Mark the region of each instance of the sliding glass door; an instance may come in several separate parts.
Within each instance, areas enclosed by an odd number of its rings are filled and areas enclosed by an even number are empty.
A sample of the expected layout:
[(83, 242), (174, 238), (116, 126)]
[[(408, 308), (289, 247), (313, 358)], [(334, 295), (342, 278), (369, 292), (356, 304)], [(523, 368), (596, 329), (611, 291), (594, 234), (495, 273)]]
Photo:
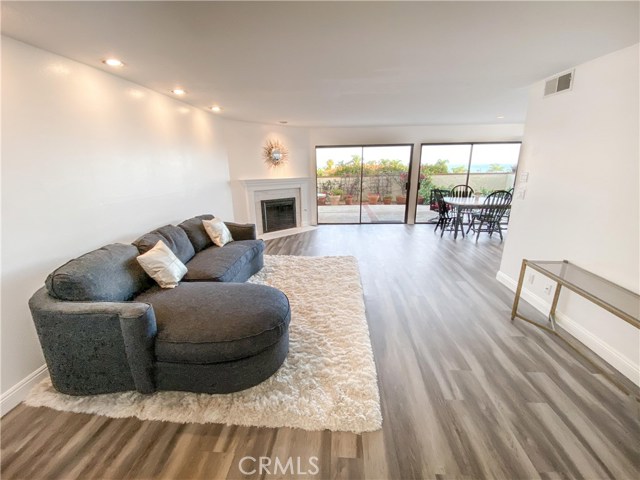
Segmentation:
[(448, 190), (457, 185), (468, 185), (477, 193), (486, 195), (498, 190), (511, 190), (514, 185), (521, 143), (516, 142), (490, 143), (428, 144), (421, 145), (420, 172), (420, 185), (418, 193), (418, 204), (416, 214), (416, 223), (429, 223), (437, 221), (437, 211), (432, 194), (432, 189), (441, 189)]
[(336, 224), (343, 223), (349, 224), (360, 223), (361, 216), (360, 209), (362, 173), (362, 147), (316, 147), (317, 183), (318, 223)]
[(371, 223), (406, 223), (406, 199), (413, 145), (369, 145), (367, 146), (316, 146), (318, 224)]
[(471, 153), (471, 144), (450, 144), (448, 145), (422, 145), (420, 164), (420, 185), (418, 193), (416, 216), (416, 223), (424, 223), (437, 222), (438, 216), (437, 207), (432, 196), (432, 189), (449, 189), (455, 185), (466, 184), (468, 173), (469, 160)]

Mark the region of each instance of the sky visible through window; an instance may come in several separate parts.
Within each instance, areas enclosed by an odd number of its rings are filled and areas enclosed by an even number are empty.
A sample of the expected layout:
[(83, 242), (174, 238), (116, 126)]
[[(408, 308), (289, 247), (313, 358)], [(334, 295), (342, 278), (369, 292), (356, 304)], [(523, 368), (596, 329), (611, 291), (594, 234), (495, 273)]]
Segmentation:
[(463, 172), (466, 172), (469, 160), (469, 155), (472, 147), (468, 144), (463, 145), (423, 145), (422, 148), (421, 165), (432, 165), (436, 164), (438, 160), (448, 160), (448, 164), (449, 170), (456, 167), (464, 167)]
[(499, 165), (505, 171), (515, 171), (518, 161), (519, 154), (521, 143), (515, 143), (513, 144), (476, 144), (473, 148), (471, 167), (472, 173), (489, 171), (492, 165)]
[[(496, 143), (494, 144), (474, 144), (473, 147), (471, 167), (471, 173), (501, 172), (507, 172), (514, 171), (517, 165), (521, 143), (506, 143), (500, 144)], [(464, 168), (463, 172), (467, 170), (471, 148), (471, 144), (465, 144), (461, 145), (422, 145), (422, 165), (433, 165), (439, 160), (448, 160), (447, 164), (450, 170)]]
[[(364, 154), (364, 162), (377, 161), (382, 159), (399, 160), (408, 166), (410, 160), (411, 146), (387, 146), (357, 147), (320, 147), (316, 149), (317, 168), (326, 168), (328, 160), (332, 160), (334, 164), (341, 162), (347, 163), (352, 161), (354, 154), (360, 157)], [(517, 165), (521, 143), (496, 143), (494, 144), (474, 144), (471, 168), (471, 173), (482, 173), (492, 171), (513, 171)], [(464, 167), (465, 173), (467, 169), (471, 144), (450, 145), (422, 145), (421, 165), (433, 165), (439, 160), (447, 160), (449, 169)]]

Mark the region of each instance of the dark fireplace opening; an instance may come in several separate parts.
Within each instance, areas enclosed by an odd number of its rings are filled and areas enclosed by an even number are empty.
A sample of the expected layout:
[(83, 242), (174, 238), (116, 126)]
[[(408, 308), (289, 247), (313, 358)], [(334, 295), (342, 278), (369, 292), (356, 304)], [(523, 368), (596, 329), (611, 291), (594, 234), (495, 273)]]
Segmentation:
[(265, 200), (261, 201), (262, 211), (263, 233), (267, 233), (280, 230), (296, 227), (296, 211), (295, 198), (282, 198), (284, 199)]

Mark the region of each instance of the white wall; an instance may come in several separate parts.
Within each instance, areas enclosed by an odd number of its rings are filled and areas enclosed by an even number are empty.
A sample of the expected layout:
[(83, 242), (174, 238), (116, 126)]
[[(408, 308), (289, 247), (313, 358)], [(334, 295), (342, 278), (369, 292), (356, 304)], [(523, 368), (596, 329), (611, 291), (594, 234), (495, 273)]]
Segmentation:
[[(524, 200), (514, 199), (510, 225), (498, 278), (512, 288), (517, 280), (522, 259), (568, 260), (638, 293), (640, 280), (639, 115), (639, 46), (635, 45), (576, 67), (574, 85), (571, 91), (543, 98), (544, 81), (534, 85), (531, 90), (519, 170), (530, 173)], [(640, 333), (625, 322), (589, 304), (579, 297), (568, 292), (562, 294), (558, 308), (561, 324), (574, 335), (639, 385)], [(542, 309), (553, 297), (542, 290), (550, 282), (537, 274), (533, 285), (526, 284), (528, 298)]]
[[(317, 223), (317, 217), (315, 193), (315, 146), (320, 145), (345, 145), (399, 143), (414, 143), (414, 154), (415, 166), (419, 161), (421, 143), (437, 142), (492, 141), (518, 141), (522, 139), (523, 124), (445, 126), (426, 126), (335, 128), (306, 128), (277, 126), (248, 122), (225, 120), (222, 125), (224, 141), (228, 154), (235, 219), (242, 222), (250, 221), (245, 189), (240, 180), (253, 179), (308, 178), (310, 186), (308, 204), (315, 207), (308, 212), (301, 212), (306, 216), (303, 223)], [(277, 139), (286, 146), (289, 152), (289, 161), (284, 165), (272, 169), (264, 163), (263, 148), (268, 139)], [(410, 198), (410, 208), (415, 208), (415, 191)], [(418, 172), (416, 167), (414, 174), (417, 179)], [(409, 215), (411, 223), (414, 215)]]
[(211, 114), (90, 67), (4, 37), (2, 44), (2, 322), (1, 383), (3, 412), (19, 397), (21, 382), (44, 363), (27, 304), (29, 297), (42, 286), (48, 273), (69, 259), (108, 243), (129, 242), (152, 228), (180, 221), (196, 214), (210, 212), (232, 219), (232, 210), (227, 155), (221, 137), (220, 121)]
[[(314, 170), (309, 170), (308, 130), (304, 128), (278, 126), (247, 122), (227, 120), (223, 124), (224, 141), (227, 147), (229, 162), (235, 218), (241, 222), (249, 221), (249, 214), (246, 202), (245, 191), (239, 180), (256, 179), (295, 178), (310, 178), (315, 176)], [(263, 149), (268, 140), (278, 140), (288, 149), (288, 162), (275, 168), (270, 167), (264, 162)]]
[[(410, 143), (414, 144), (413, 160), (416, 167), (419, 163), (421, 143), (438, 142), (497, 141), (518, 141), (522, 139), (523, 125), (515, 124), (439, 126), (425, 126), (334, 128), (303, 128), (274, 126), (255, 123), (234, 121), (225, 121), (223, 125), (224, 140), (228, 150), (235, 218), (239, 221), (248, 221), (249, 213), (246, 204), (244, 187), (237, 181), (245, 179), (286, 178), (310, 178), (309, 205), (315, 206), (315, 147), (319, 145), (341, 145)], [(272, 169), (265, 165), (262, 155), (262, 149), (268, 139), (278, 139), (289, 149), (289, 163)], [(311, 207), (308, 218), (309, 223), (317, 224), (317, 210)], [(415, 191), (410, 193), (410, 213), (415, 207)], [(412, 185), (417, 188), (418, 169), (414, 167)], [(415, 216), (409, 214), (410, 223)]]
[[(511, 141), (521, 141), (524, 126), (520, 124), (495, 124), (493, 125), (462, 125), (379, 127), (337, 128), (318, 128), (310, 130), (309, 143), (310, 147), (309, 160), (309, 167), (310, 173), (315, 179), (315, 146), (335, 145), (398, 144), (414, 144), (412, 161), (414, 166), (411, 181), (411, 189), (408, 195), (409, 223), (413, 223), (415, 217), (416, 191), (418, 185), (420, 154), (421, 143), (437, 143)], [(317, 210), (312, 209), (312, 223), (317, 223)]]

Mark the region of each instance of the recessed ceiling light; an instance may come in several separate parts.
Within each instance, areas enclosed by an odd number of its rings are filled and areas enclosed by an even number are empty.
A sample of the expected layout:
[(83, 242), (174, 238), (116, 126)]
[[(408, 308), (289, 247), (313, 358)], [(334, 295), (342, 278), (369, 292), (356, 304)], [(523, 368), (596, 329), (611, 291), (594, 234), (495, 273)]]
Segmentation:
[(124, 63), (120, 60), (116, 58), (109, 58), (102, 61), (105, 64), (112, 67), (120, 67), (124, 66)]
[(180, 88), (176, 88), (176, 89), (171, 90), (172, 93), (176, 95), (184, 95), (187, 93), (186, 90)]
[(214, 105), (210, 107), (210, 110), (214, 112), (218, 113), (222, 111), (222, 107), (221, 107), (218, 105)]
[(284, 120), (280, 120), (282, 121), (279, 121), (279, 123), (284, 125), (289, 123), (287, 122), (289, 121)]
[(495, 118), (499, 119), (503, 119), (506, 117), (503, 115), (499, 115)]

